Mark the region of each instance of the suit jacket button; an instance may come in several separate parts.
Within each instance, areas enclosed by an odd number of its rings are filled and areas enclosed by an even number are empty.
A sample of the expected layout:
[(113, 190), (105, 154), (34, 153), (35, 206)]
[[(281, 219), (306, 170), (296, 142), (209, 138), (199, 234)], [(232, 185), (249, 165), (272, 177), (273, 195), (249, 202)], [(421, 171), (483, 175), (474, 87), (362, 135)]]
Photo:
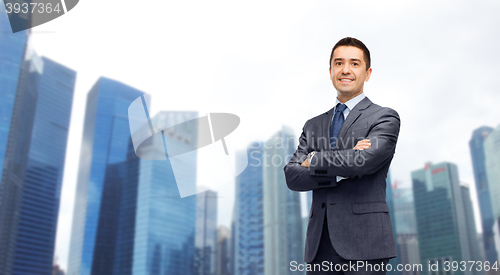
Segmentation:
[(326, 207), (326, 203), (322, 203), (321, 206), (323, 208), (325, 208)]

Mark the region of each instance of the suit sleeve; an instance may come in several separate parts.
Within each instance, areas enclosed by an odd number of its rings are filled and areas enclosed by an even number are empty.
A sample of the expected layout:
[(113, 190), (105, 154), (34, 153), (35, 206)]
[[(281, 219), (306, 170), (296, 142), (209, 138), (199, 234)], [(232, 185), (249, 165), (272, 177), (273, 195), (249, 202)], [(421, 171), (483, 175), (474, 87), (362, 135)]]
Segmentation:
[[(330, 187), (336, 186), (336, 182), (335, 178), (326, 181), (319, 180), (315, 177), (311, 177), (309, 173), (309, 169), (300, 165), (307, 159), (308, 151), (307, 140), (305, 132), (307, 128), (307, 123), (310, 121), (307, 121), (303, 128), (302, 134), (299, 139), (299, 144), (297, 149), (286, 166), (284, 168), (285, 178), (287, 185), (290, 190), (297, 191), (307, 191), (326, 187), (327, 183), (329, 188)], [(316, 158), (316, 154), (314, 158)]]
[(385, 109), (373, 125), (366, 138), (370, 139), (371, 145), (368, 149), (362, 150), (357, 150), (351, 149), (331, 151), (322, 151), (317, 153), (314, 157), (311, 164), (309, 174), (313, 177), (333, 177), (338, 175), (351, 178), (369, 175), (374, 173), (391, 160), (394, 154), (400, 128), (400, 119), (398, 113), (392, 109), (388, 108), (383, 108)]

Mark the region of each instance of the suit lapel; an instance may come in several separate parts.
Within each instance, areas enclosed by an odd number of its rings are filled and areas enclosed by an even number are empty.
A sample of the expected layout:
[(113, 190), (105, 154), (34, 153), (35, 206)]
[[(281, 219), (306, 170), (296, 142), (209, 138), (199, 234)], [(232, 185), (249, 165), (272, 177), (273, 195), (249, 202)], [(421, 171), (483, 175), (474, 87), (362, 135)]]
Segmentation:
[(327, 112), (325, 114), (322, 119), (321, 124), (321, 129), (326, 129), (326, 131), (324, 135), (325, 136), (327, 137), (327, 150), (332, 150), (330, 142), (330, 134), (331, 122), (333, 117), (334, 111), (334, 107)]
[(361, 115), (363, 110), (367, 108), (371, 103), (371, 101), (367, 98), (369, 97), (366, 97), (358, 103), (350, 112), (343, 124), (341, 128), (338, 136), (344, 138), (347, 132), (352, 125)]
[[(366, 97), (358, 103), (349, 113), (340, 130), (338, 137), (344, 139), (346, 134), (348, 130), (355, 121), (362, 115), (362, 111), (368, 107), (372, 102)], [(327, 129), (326, 135), (328, 138), (328, 146), (329, 150), (332, 150), (330, 143), (330, 132), (331, 124), (334, 112), (334, 107), (327, 112), (323, 118), (322, 125), (323, 129)]]

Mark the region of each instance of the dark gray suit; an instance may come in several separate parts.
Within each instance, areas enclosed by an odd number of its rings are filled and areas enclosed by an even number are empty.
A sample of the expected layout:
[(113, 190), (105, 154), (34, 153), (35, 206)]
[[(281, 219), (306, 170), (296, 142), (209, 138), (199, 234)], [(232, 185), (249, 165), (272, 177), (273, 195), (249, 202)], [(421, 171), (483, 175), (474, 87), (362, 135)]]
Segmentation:
[[(331, 242), (335, 250), (343, 258), (349, 260), (370, 260), (396, 257), (396, 250), (386, 198), (386, 179), (389, 167), (394, 154), (400, 127), (400, 121), (398, 113), (392, 109), (373, 104), (366, 96), (350, 112), (340, 130), (334, 151), (331, 147), (329, 135), (334, 108), (325, 113), (311, 119), (306, 122), (299, 140), (298, 148), (284, 169), (287, 184), (289, 189), (296, 191), (314, 190), (305, 246), (304, 261), (310, 263), (315, 257), (320, 240), (326, 210)], [(371, 147), (364, 150), (352, 150), (358, 141), (365, 138), (371, 139)], [(317, 151), (308, 169), (299, 165), (306, 160), (308, 152)], [(337, 183), (336, 176), (349, 177)]]

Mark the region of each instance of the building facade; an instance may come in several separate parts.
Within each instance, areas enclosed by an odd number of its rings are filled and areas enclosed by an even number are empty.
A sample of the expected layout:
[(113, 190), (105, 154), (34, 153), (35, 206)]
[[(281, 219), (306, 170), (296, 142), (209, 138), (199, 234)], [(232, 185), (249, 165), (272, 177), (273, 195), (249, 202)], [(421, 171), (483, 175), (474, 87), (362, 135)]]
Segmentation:
[(300, 199), (300, 193), (288, 190), (283, 172), (283, 168), (289, 160), (295, 151), (295, 138), (290, 128), (284, 127), (269, 139), (264, 145), (263, 163), (264, 167), (263, 171), (264, 201), (264, 257), (265, 261), (264, 274), (269, 275), (273, 275), (298, 274), (297, 271), (292, 271), (289, 264), (293, 261), (299, 263), (303, 263), (304, 247), (304, 242), (302, 230), (302, 223)]
[(232, 259), (231, 250), (231, 233), (230, 229), (222, 225), (220, 225), (217, 230), (218, 234), (217, 247), (217, 266), (216, 271), (217, 269), (216, 275), (232, 275), (231, 268), (231, 257)]
[(22, 195), (22, 200), (20, 210), (20, 220), (18, 224), (16, 246), (13, 269), (13, 274), (33, 274), (44, 271), (49, 273), (52, 268), (59, 209), (61, 188), (63, 176), (70, 119), (76, 75), (74, 71), (47, 58), (43, 57), (39, 58), (34, 53), (33, 59), (38, 64), (36, 86), (37, 98), (32, 125), (31, 136)]
[(194, 265), (195, 271), (195, 275), (216, 275), (217, 269), (217, 199), (217, 192), (210, 190), (209, 190), (196, 194), (197, 203), (196, 212), (196, 223), (195, 246), (195, 260)]
[(494, 129), (490, 127), (485, 126), (475, 129), (470, 140), (469, 144), (476, 188), (477, 192), (477, 198), (481, 217), (481, 221), (483, 233), (483, 242), (486, 261), (493, 262), (498, 260), (498, 254), (495, 245), (493, 230), (494, 221), (492, 205), (490, 194), (486, 168), (485, 157), (484, 142), (489, 135)]
[[(141, 159), (139, 165), (134, 245), (132, 259), (132, 275), (144, 274), (161, 275), (165, 274), (180, 275), (194, 275), (194, 268), (196, 213), (197, 196), (181, 197), (170, 161), (168, 157), (165, 161)], [(192, 124), (184, 124), (184, 128), (176, 128), (177, 132), (163, 135), (156, 135), (155, 138), (162, 139), (170, 139), (167, 143), (181, 150), (187, 151), (196, 149), (196, 138), (187, 140), (187, 136), (197, 136), (197, 125), (194, 119), (198, 117), (198, 112), (169, 111), (157, 113), (152, 120), (152, 124), (156, 132), (190, 120)], [(187, 187), (196, 188), (196, 154), (191, 154), (191, 159), (187, 160), (191, 165), (185, 164), (185, 171), (176, 171), (183, 173), (191, 173), (193, 176)], [(158, 142), (154, 142), (144, 148), (148, 155), (158, 155), (165, 154), (164, 147), (153, 146), (161, 143), (159, 139)], [(114, 273), (122, 275), (124, 273)]]
[(492, 227), (495, 249), (498, 252), (500, 248), (500, 124), (488, 135), (484, 142), (484, 148), (486, 179), (488, 184), (492, 208), (492, 214), (494, 222)]
[[(0, 83), (1, 87), (0, 94), (0, 203), (0, 274), (9, 274), (12, 270), (16, 236), (20, 209), (27, 153), (29, 146), (29, 140), (21, 136), (30, 136), (32, 119), (28, 118), (34, 115), (28, 111), (34, 109), (36, 94), (26, 89), (27, 82), (32, 82), (36, 79), (30, 78), (29, 69), (31, 62), (29, 58), (32, 51), (29, 45), (30, 36), (28, 31), (12, 34), (9, 21), (5, 10), (5, 6), (1, 4), (0, 11)], [(28, 107), (27, 112), (23, 112), (22, 107)], [(18, 154), (23, 154), (24, 158)]]
[[(74, 71), (45, 57), (39, 57), (31, 47), (29, 30), (13, 34), (6, 16), (0, 16), (0, 94), (2, 98), (0, 104), (0, 274), (51, 274), (52, 268), (62, 180), (63, 175), (69, 124), (76, 75)], [(6, 14), (3, 4), (0, 8), (0, 15)]]
[[(397, 241), (399, 249), (398, 253), (399, 263), (404, 264), (410, 264), (411, 266), (421, 263), (420, 259), (418, 242), (417, 229), (412, 188), (396, 188), (393, 190), (394, 196), (394, 203), (397, 228)], [(418, 269), (412, 269), (410, 270), (402, 270), (400, 274), (409, 275), (417, 275), (421, 273)]]
[[(113, 187), (113, 177), (121, 177), (114, 170), (119, 170), (119, 166), (126, 162), (130, 149), (130, 132), (128, 122), (128, 107), (135, 99), (143, 95), (141, 91), (111, 79), (101, 77), (95, 84), (87, 95), (87, 99), (77, 184), (76, 192), (68, 264), (68, 274), (89, 275), (95, 267), (93, 264), (100, 219), (106, 219), (101, 214), (106, 214), (107, 209), (102, 205), (108, 203), (102, 198), (105, 190)], [(116, 223), (115, 213), (108, 213), (112, 223)], [(108, 270), (111, 268), (102, 266), (98, 268)]]
[[(471, 199), (469, 187), (461, 184), (461, 190), (464, 207), (465, 218), (467, 222), (466, 224), (467, 228), (468, 238), (471, 260), (478, 262), (484, 262), (483, 254), (480, 250), (480, 246), (478, 241), (478, 237), (475, 220), (473, 207)], [(484, 274), (482, 270), (473, 269), (473, 274), (478, 275)]]
[(248, 157), (248, 165), (244, 171), (236, 177), (235, 182), (234, 222), (233, 239), (234, 251), (233, 255), (234, 267), (234, 275), (264, 275), (264, 220), (263, 165), (263, 151), (264, 147), (262, 142), (252, 142), (242, 154), (241, 158)]
[[(444, 162), (434, 165), (427, 163), (423, 169), (417, 170), (412, 172), (412, 179), (416, 219), (421, 262), (424, 267), (423, 274), (436, 274), (427, 268), (429, 263), (434, 264), (438, 264), (440, 270), (437, 274), (444, 274), (444, 263), (454, 261), (460, 262), (472, 260), (467, 223), (470, 222), (474, 223), (474, 220), (468, 222), (466, 219), (464, 203), (460, 185), (457, 166), (452, 163)], [(470, 270), (466, 269), (465, 271), (457, 270), (453, 274), (473, 274)]]

